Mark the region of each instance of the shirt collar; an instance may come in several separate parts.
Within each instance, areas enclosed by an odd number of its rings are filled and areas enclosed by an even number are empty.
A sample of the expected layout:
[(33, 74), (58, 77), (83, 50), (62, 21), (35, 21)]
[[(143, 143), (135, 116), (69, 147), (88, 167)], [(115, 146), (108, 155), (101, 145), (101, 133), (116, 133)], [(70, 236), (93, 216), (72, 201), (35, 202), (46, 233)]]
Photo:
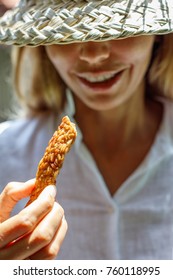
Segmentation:
[(75, 123), (77, 131), (77, 137), (75, 141), (74, 146), (75, 146), (77, 150), (78, 149), (81, 143), (83, 138), (82, 133), (75, 119), (75, 114), (76, 110), (75, 109), (75, 105), (73, 95), (70, 89), (68, 87), (66, 90), (66, 101), (63, 112), (62, 113), (61, 117), (65, 116), (66, 115), (68, 116), (73, 123)]
[(75, 112), (75, 105), (72, 93), (70, 89), (68, 87), (66, 90), (66, 101), (63, 113), (64, 114), (68, 115), (70, 118), (74, 118)]
[[(172, 129), (170, 132), (171, 124), (170, 110), (172, 112), (173, 107), (172, 102), (170, 105), (170, 102), (164, 99), (162, 100), (161, 98), (160, 102), (162, 102), (164, 107), (164, 113), (162, 123), (161, 123), (159, 131), (158, 131), (153, 144), (150, 150), (141, 164), (137, 169), (141, 170), (143, 173), (146, 169), (150, 168), (166, 157), (171, 155), (172, 157), (173, 151), (173, 142), (171, 133)], [(82, 138), (82, 133), (77, 124), (74, 117), (75, 115), (75, 105), (73, 97), (71, 90), (68, 87), (66, 90), (66, 102), (65, 107), (63, 112), (63, 116), (65, 114), (69, 116), (72, 121), (76, 124), (76, 126), (78, 133), (77, 141), (76, 142), (77, 146), (81, 143), (83, 136)]]

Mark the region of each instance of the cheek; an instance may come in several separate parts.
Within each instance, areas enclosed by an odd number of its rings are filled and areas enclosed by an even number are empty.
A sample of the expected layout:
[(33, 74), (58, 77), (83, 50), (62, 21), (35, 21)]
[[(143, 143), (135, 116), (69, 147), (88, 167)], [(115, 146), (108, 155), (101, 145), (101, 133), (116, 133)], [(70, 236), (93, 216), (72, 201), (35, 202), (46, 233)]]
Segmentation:
[(141, 36), (137, 37), (133, 37), (116, 41), (114, 44), (115, 44), (115, 48), (113, 45), (116, 53), (116, 49), (117, 47), (122, 58), (129, 62), (133, 63), (133, 61), (141, 61), (146, 58), (150, 58), (151, 55), (154, 42), (154, 36), (147, 37), (145, 36)]
[(59, 52), (57, 52), (57, 48), (54, 46), (50, 46), (46, 47), (46, 52), (48, 56), (48, 57), (54, 66), (57, 67), (60, 62), (61, 57), (61, 53)]
[(133, 51), (129, 54), (129, 58), (128, 58), (133, 69), (139, 78), (141, 76), (145, 76), (145, 75), (150, 64), (152, 53), (152, 44), (148, 44), (150, 45), (146, 45), (145, 48), (144, 48), (139, 47), (138, 49), (137, 47), (135, 52)]
[(54, 66), (57, 70), (58, 72), (62, 72), (68, 69), (68, 65), (70, 64), (70, 52), (64, 51), (64, 50), (63, 46), (57, 46), (53, 45), (51, 46), (47, 46), (46, 48), (46, 52), (48, 56), (48, 57)]

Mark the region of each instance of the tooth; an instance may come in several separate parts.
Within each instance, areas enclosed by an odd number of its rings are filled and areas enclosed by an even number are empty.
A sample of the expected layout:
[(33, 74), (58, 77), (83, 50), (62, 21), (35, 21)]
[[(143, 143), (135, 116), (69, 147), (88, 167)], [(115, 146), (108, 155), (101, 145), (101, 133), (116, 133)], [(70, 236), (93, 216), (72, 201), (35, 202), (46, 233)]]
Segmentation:
[(103, 75), (95, 77), (91, 76), (85, 76), (84, 78), (90, 82), (102, 82), (107, 80), (113, 77), (115, 74), (109, 74), (107, 75)]

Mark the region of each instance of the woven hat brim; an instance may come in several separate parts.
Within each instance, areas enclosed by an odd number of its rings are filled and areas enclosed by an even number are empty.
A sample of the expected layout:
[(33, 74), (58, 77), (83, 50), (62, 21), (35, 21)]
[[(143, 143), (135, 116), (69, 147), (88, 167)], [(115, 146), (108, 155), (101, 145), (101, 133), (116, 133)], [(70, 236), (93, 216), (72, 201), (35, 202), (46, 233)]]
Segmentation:
[(64, 44), (76, 42), (96, 41), (100, 41), (123, 38), (142, 35), (161, 34), (165, 34), (173, 32), (173, 3), (168, 5), (168, 0), (161, 0), (145, 1), (141, 0), (127, 1), (88, 1), (81, 0), (71, 1), (68, 0), (58, 1), (47, 0), (43, 1), (39, 0), (35, 1), (25, 1), (25, 5), (20, 4), (19, 7), (7, 12), (0, 20), (0, 43), (10, 45), (12, 44), (21, 46), (28, 45), (35, 46), (53, 44)]

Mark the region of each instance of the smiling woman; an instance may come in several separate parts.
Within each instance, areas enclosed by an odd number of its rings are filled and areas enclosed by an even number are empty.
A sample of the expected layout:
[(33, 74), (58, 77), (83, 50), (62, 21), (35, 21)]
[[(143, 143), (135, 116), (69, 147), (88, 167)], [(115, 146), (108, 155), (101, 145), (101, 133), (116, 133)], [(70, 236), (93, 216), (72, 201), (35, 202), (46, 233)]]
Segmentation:
[[(19, 192), (17, 196), (18, 200), (30, 194), (33, 185), (26, 183), (7, 183), (11, 181), (23, 182), (34, 177), (37, 165), (53, 132), (65, 114), (76, 124), (78, 136), (60, 174), (57, 185), (58, 190), (57, 201), (63, 205), (63, 209), (43, 193), (36, 201), (28, 206), (34, 220), (28, 221), (33, 226), (29, 229), (31, 237), (31, 250), (26, 252), (27, 237), (17, 238), (9, 234), (14, 222), (18, 228), (17, 237), (20, 237), (20, 231), (24, 226), (21, 217), (25, 216), (27, 208), (21, 211), (26, 202), (20, 201), (13, 213), (17, 214), (14, 219), (9, 217), (9, 213), (2, 222), (2, 229), (7, 229), (4, 234), (4, 244), (13, 241), (8, 248), (8, 258), (15, 258), (17, 246), (21, 248), (20, 259), (26, 258), (93, 259), (172, 259), (173, 241), (172, 237), (173, 193), (173, 178), (172, 174), (173, 158), (173, 132), (172, 128), (173, 116), (173, 58), (172, 54), (173, 40), (173, 7), (172, 0), (152, 0), (147, 2), (143, 0), (95, 1), (88, 0), (68, 1), (34, 1), (21, 0), (19, 6), (4, 16), (0, 21), (0, 43), (17, 45), (12, 47), (12, 59), (15, 91), (21, 103), (24, 116), (18, 120), (5, 123), (0, 136), (0, 163), (1, 177), (0, 181), (2, 192), (0, 199), (0, 207), (8, 206), (8, 209), (13, 209), (14, 205), (10, 205), (9, 185), (13, 193), (17, 184)], [(46, 223), (51, 233), (49, 241), (42, 231)], [(48, 210), (42, 222), (39, 213), (45, 204)], [(63, 210), (67, 218), (69, 231), (65, 239), (67, 225), (64, 221)], [(0, 251), (1, 259), (5, 248), (2, 244)], [(39, 247), (40, 238), (42, 242)]]
[[(124, 102), (128, 100), (128, 106), (130, 109), (130, 96), (133, 101), (133, 106), (141, 106), (139, 102), (143, 101), (143, 97), (145, 90), (144, 76), (147, 70), (151, 58), (154, 41), (154, 36), (144, 36), (142, 37), (129, 38), (120, 40), (114, 40), (103, 42), (93, 42), (79, 43), (64, 46), (60, 45), (47, 46), (46, 49), (48, 56), (63, 80), (74, 93), (84, 104), (93, 109), (96, 110), (96, 115), (98, 110), (108, 110), (113, 109), (120, 105)], [(139, 99), (139, 95), (141, 95), (142, 99)], [(134, 103), (134, 99), (136, 99), (136, 105)], [(145, 44), (145, 50), (142, 49)], [(101, 98), (99, 101), (99, 95)]]

